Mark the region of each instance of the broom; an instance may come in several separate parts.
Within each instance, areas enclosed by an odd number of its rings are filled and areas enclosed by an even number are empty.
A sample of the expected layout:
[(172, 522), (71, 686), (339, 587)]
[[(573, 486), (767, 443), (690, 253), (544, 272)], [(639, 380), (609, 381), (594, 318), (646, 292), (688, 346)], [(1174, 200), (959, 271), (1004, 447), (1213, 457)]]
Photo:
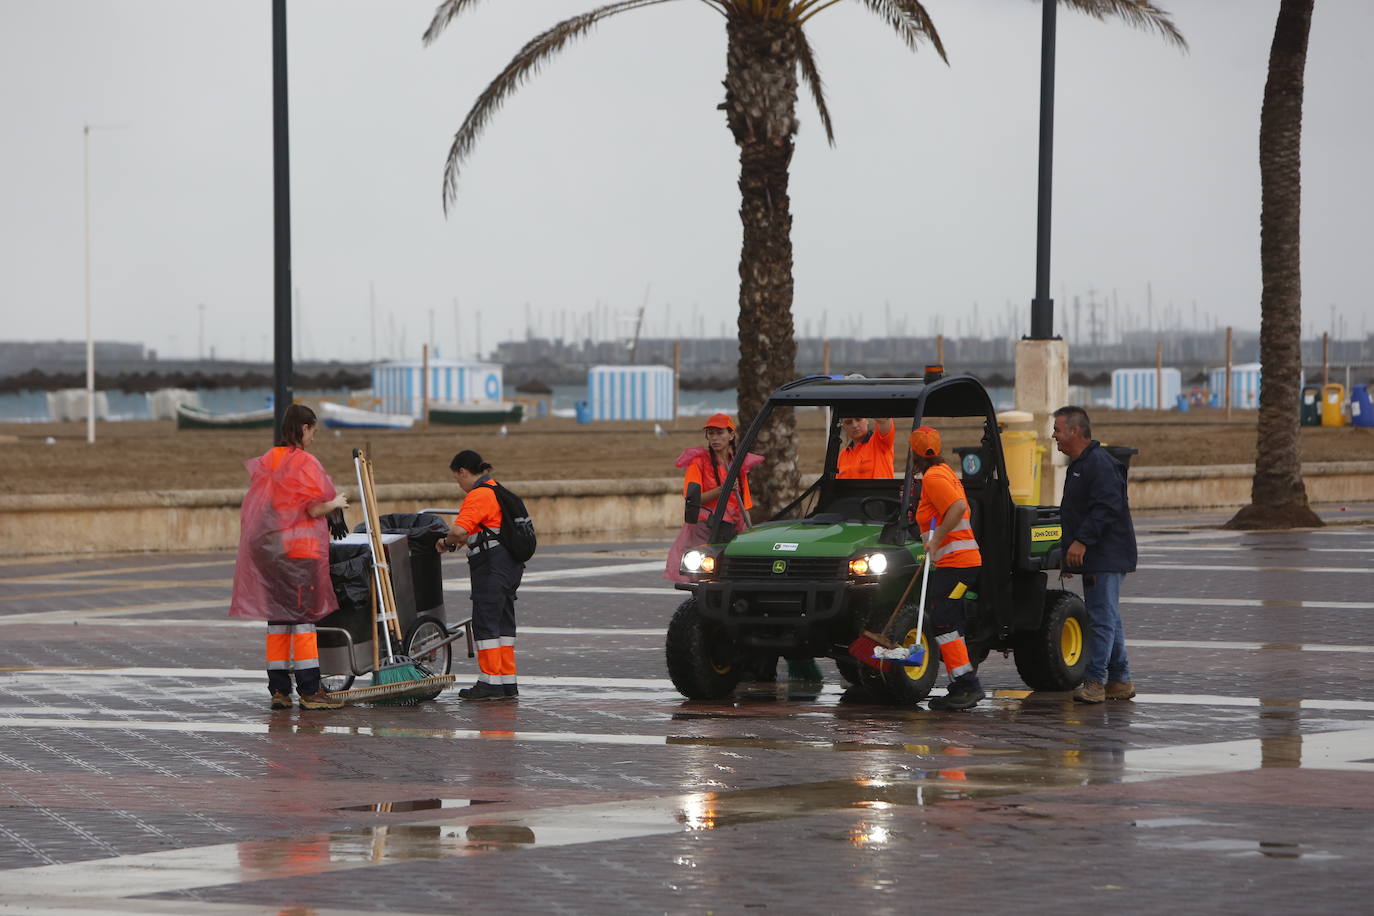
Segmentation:
[[(436, 677), (423, 670), (410, 657), (394, 653), (391, 638), (391, 626), (396, 626), (399, 643), (399, 620), (386, 554), (381, 541), (370, 464), (358, 449), (354, 449), (354, 460), (364, 512), (364, 524), (368, 537), (380, 608), (376, 621), (387, 653), (373, 673), (372, 689), (400, 684), (407, 688), (396, 693), (378, 691), (370, 696), (385, 705), (414, 705), (423, 700), (433, 699), (457, 678), (451, 675)], [(346, 699), (363, 699), (363, 697), (351, 697)]]
[[(921, 633), (930, 565), (930, 549), (925, 549), (923, 559), (922, 570), (912, 576), (882, 630), (877, 633), (866, 630), (848, 646), (848, 651), (853, 659), (883, 672), (889, 670), (891, 658), (878, 654), (879, 650), (890, 652), (899, 648), (886, 634), (890, 629), (905, 603), (918, 577), (922, 579), (922, 587), (918, 615), (917, 633)], [(909, 649), (906, 657), (894, 659), (905, 665), (918, 666), (924, 662), (924, 649), (918, 636), (917, 643)], [(932, 540), (936, 521), (932, 518)]]

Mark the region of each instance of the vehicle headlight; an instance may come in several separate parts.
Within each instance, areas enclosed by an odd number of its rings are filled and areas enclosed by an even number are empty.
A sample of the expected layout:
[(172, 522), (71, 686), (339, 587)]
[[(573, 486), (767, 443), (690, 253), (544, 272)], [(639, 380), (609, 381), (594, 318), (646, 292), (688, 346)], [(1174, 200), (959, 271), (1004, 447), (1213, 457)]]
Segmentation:
[(888, 565), (888, 558), (883, 553), (876, 553), (852, 559), (849, 563), (850, 574), (857, 576), (879, 576), (886, 572)]
[(697, 573), (702, 571), (704, 561), (709, 558), (701, 551), (693, 549), (685, 552), (682, 557), (681, 564), (682, 571), (690, 573)]

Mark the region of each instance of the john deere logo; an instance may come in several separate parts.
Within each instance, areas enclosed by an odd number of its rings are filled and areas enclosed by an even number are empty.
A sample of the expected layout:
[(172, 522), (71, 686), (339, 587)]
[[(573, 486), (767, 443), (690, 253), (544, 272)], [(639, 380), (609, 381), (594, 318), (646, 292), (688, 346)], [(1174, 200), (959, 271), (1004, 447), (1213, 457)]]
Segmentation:
[(775, 574), (780, 574), (784, 573), (787, 567), (787, 561), (779, 559), (774, 561), (772, 565), (772, 572)]

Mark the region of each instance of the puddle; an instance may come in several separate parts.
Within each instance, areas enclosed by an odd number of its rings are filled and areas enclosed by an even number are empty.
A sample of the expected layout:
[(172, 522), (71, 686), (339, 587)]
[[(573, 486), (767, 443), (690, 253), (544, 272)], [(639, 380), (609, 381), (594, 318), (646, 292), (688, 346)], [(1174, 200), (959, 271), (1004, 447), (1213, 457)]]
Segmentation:
[(494, 800), (450, 799), (431, 798), (425, 799), (381, 802), (366, 804), (343, 806), (336, 809), (342, 811), (356, 811), (382, 813), (410, 812), (431, 810), (460, 808), (495, 803)]
[(1234, 857), (1259, 856), (1278, 859), (1306, 859), (1314, 861), (1342, 860), (1343, 856), (1302, 844), (1227, 838), (1211, 838), (1191, 840), (1171, 840), (1164, 838), (1151, 838), (1141, 843), (1152, 848), (1178, 850), (1193, 852), (1212, 852)]

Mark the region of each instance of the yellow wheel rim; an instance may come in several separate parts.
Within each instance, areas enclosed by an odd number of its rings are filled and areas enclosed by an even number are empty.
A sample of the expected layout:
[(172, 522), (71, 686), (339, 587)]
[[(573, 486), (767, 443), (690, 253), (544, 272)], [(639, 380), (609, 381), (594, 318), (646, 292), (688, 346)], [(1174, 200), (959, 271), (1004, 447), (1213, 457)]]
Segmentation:
[[(929, 643), (923, 634), (919, 634), (920, 643), (925, 649), (924, 660), (920, 666), (900, 666), (906, 677), (914, 681), (919, 681), (926, 673), (932, 662), (932, 656)], [(913, 628), (906, 633), (900, 645), (909, 648), (917, 643), (918, 637), (917, 631)]]
[(1084, 645), (1083, 631), (1080, 623), (1076, 618), (1068, 617), (1064, 622), (1061, 632), (1060, 644), (1062, 660), (1067, 667), (1073, 667), (1081, 658)]
[(719, 675), (723, 675), (727, 674), (731, 671), (733, 666), (730, 664), (719, 664), (712, 662), (712, 668), (715, 673)]

